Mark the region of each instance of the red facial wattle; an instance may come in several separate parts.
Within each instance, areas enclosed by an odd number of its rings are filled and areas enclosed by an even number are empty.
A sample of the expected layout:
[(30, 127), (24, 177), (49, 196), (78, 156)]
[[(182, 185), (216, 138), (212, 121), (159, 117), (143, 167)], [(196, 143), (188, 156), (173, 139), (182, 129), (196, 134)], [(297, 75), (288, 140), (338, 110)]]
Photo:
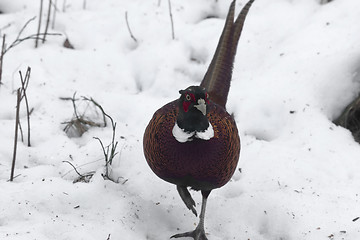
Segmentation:
[(185, 93), (185, 100), (183, 102), (183, 108), (185, 112), (187, 112), (191, 103), (191, 102), (195, 102), (195, 95), (192, 93)]
[(187, 112), (189, 107), (191, 103), (190, 101), (184, 101), (183, 104), (183, 108), (185, 112)]

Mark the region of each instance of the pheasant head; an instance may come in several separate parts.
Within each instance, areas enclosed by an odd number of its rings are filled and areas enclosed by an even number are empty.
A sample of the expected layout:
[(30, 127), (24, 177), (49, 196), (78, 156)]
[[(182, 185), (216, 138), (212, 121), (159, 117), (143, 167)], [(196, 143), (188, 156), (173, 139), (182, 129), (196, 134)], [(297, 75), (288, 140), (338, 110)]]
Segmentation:
[(197, 138), (208, 140), (213, 137), (214, 133), (212, 126), (208, 119), (207, 115), (208, 111), (208, 104), (210, 103), (209, 96), (205, 88), (198, 86), (191, 86), (183, 90), (178, 91), (181, 95), (178, 101), (179, 106), (179, 112), (172, 132), (177, 141), (182, 142), (192, 141), (194, 137)]

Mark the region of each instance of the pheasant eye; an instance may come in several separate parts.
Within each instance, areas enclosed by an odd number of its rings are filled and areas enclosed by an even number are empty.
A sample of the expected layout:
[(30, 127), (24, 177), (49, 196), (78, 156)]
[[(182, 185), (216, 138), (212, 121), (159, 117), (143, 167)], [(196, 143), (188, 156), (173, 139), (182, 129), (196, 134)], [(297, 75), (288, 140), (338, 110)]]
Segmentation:
[(185, 97), (187, 101), (190, 101), (191, 100), (191, 96), (188, 94), (187, 93)]

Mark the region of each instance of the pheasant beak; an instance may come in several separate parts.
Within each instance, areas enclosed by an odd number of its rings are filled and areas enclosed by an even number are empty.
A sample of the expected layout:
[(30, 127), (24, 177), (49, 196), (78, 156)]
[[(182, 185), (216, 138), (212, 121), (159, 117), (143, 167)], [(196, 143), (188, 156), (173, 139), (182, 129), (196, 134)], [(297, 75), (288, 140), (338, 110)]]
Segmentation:
[(201, 112), (202, 112), (203, 115), (206, 115), (206, 103), (204, 99), (200, 98), (200, 100), (199, 98), (197, 102), (198, 104), (193, 106), (195, 107), (196, 108)]

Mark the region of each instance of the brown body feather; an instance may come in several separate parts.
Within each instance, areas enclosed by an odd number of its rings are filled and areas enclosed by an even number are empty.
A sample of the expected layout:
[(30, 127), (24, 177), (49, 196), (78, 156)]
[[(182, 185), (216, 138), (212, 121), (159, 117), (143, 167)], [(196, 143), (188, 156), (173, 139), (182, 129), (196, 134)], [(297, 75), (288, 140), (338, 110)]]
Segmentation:
[(161, 178), (176, 185), (189, 186), (197, 190), (209, 190), (221, 187), (229, 181), (235, 170), (238, 162), (240, 149), (240, 141), (235, 122), (231, 116), (220, 106), (214, 103), (210, 102), (207, 116), (214, 129), (214, 137), (207, 141), (195, 138), (191, 142), (182, 143), (178, 142), (172, 134), (172, 130), (175, 124), (178, 112), (178, 104), (176, 100), (160, 108), (154, 115), (145, 131), (144, 138), (144, 153), (148, 163), (152, 170)]

